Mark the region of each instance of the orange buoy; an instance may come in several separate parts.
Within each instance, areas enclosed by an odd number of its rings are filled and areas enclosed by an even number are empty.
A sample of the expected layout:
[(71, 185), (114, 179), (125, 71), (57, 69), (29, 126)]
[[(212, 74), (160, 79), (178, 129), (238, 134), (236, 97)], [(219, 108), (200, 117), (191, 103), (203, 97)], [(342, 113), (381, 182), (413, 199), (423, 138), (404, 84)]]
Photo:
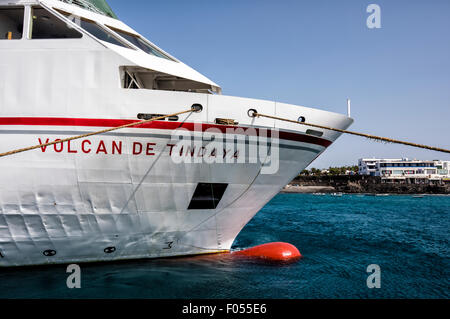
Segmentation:
[(266, 259), (273, 261), (292, 261), (301, 258), (302, 256), (298, 249), (294, 246), (290, 244), (281, 242), (276, 242), (272, 243), (265, 244), (251, 248), (246, 249), (241, 251), (233, 252), (232, 255), (241, 256), (252, 257)]

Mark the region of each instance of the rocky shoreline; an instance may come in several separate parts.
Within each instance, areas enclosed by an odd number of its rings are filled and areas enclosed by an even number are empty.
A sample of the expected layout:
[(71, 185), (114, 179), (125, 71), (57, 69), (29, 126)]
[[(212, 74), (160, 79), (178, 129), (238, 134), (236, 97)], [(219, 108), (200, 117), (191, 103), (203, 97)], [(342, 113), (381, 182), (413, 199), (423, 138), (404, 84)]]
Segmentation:
[(329, 186), (306, 186), (294, 185), (288, 184), (282, 191), (282, 193), (303, 193), (307, 194), (318, 193), (335, 193), (336, 191), (337, 190), (333, 187)]
[(437, 185), (419, 184), (382, 183), (381, 177), (363, 176), (358, 175), (348, 176), (299, 176), (283, 189), (281, 193), (332, 193), (377, 194), (438, 194), (446, 195), (450, 194), (450, 184)]

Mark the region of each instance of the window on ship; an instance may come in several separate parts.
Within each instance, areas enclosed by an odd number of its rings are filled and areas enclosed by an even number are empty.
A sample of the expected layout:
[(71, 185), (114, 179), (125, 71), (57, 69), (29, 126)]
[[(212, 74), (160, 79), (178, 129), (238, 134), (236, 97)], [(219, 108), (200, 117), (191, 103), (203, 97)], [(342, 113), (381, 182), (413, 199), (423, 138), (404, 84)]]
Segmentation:
[(31, 39), (63, 39), (78, 38), (82, 38), (82, 34), (66, 23), (58, 18), (54, 15), (45, 9), (40, 7), (34, 7), (32, 11), (32, 26)]
[(128, 45), (122, 40), (104, 27), (101, 26), (94, 21), (81, 17), (75, 16), (61, 10), (54, 9), (60, 13), (64, 15), (70, 20), (83, 29), (88, 32), (93, 36), (100, 40), (119, 46), (130, 49), (134, 49)]
[(110, 29), (118, 34), (126, 40), (141, 50), (147, 53), (148, 54), (173, 61), (175, 61), (159, 50), (155, 47), (145, 41), (140, 37), (138, 36), (110, 26), (106, 26)]
[(98, 39), (116, 45), (131, 49), (131, 47), (127, 45), (115, 37), (112, 33), (108, 32), (96, 23), (96, 22), (82, 18), (80, 19), (81, 23), (80, 26), (85, 30), (91, 34)]
[(122, 88), (129, 89), (146, 89), (159, 90), (178, 91), (202, 93), (211, 93), (211, 86), (209, 85), (167, 74), (135, 66), (125, 66), (120, 68), (120, 72)]
[(24, 8), (13, 8), (7, 7), (9, 8), (0, 8), (0, 39), (4, 40), (8, 40), (21, 39), (23, 35), (24, 13)]

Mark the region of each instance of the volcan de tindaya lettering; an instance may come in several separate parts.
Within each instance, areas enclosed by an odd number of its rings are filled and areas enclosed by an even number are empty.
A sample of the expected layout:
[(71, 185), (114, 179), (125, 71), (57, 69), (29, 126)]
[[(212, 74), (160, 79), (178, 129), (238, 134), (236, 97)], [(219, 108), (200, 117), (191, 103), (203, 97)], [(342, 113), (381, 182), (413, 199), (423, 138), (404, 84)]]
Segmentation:
[[(38, 149), (0, 157), (0, 267), (150, 258), (228, 252), (238, 234), (260, 209), (339, 137), (341, 133), (264, 118), (251, 117), (248, 111), (254, 109), (261, 113), (341, 129), (349, 128), (353, 120), (347, 116), (311, 108), (274, 102), (221, 95), (221, 87), (160, 48), (118, 19), (105, 1), (0, 0), (0, 154), (38, 144)], [(152, 122), (63, 142), (65, 139), (152, 118), (159, 119)], [(195, 105), (195, 112), (188, 110)]]

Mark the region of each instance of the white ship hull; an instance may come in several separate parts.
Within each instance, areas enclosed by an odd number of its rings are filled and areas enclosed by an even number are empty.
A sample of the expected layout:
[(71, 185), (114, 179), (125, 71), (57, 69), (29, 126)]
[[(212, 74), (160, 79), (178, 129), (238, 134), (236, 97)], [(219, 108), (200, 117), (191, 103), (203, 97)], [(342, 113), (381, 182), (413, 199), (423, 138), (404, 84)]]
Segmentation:
[[(275, 174), (261, 174), (262, 162), (249, 163), (249, 138), (246, 139), (246, 157), (244, 163), (238, 163), (236, 150), (224, 149), (225, 161), (232, 158), (234, 163), (205, 163), (203, 157), (211, 157), (212, 150), (205, 141), (199, 143), (206, 148), (186, 149), (182, 151), (183, 157), (192, 159), (192, 163), (175, 163), (172, 157), (175, 150), (171, 141), (172, 127), (183, 125), (179, 123), (159, 122), (141, 128), (134, 128), (74, 141), (0, 159), (0, 266), (15, 266), (163, 257), (221, 252), (229, 250), (235, 238), (256, 213), (302, 170), (326, 149), (329, 140), (309, 137), (299, 132), (280, 130), (279, 169)], [(0, 120), (1, 152), (30, 145), (44, 143), (127, 122), (122, 120), (89, 119), (61, 117), (43, 118), (3, 116)], [(187, 210), (197, 184), (202, 182), (229, 184), (227, 189), (217, 208), (213, 210)], [(302, 108), (303, 114), (311, 118), (316, 112), (327, 117), (320, 124), (338, 124), (343, 128), (351, 122), (345, 117), (311, 109)], [(192, 99), (201, 98), (199, 94), (179, 93), (180, 105), (189, 105), (192, 101), (181, 101), (185, 97)], [(250, 103), (244, 98), (214, 97), (236, 103)], [(196, 122), (203, 129), (220, 126)], [(161, 91), (149, 93), (161, 96)], [(215, 104), (205, 104), (207, 110)], [(70, 125), (77, 122), (83, 126)], [(200, 159), (201, 163), (193, 162)]]
[[(261, 113), (293, 119), (303, 116), (310, 123), (345, 129), (353, 122), (345, 116), (315, 109), (273, 102), (206, 94), (147, 89), (131, 90), (120, 87), (119, 69), (123, 66), (145, 64), (144, 53), (135, 52), (85, 36), (78, 40), (32, 40), (0, 41), (0, 152), (36, 145), (136, 121), (138, 113), (171, 114), (185, 110), (194, 104), (202, 104), (203, 112), (180, 115), (176, 122), (160, 121), (140, 127), (126, 129), (0, 158), (0, 267), (104, 261), (227, 252), (241, 230), (267, 202), (339, 137), (338, 133), (324, 130), (319, 137), (307, 132), (308, 127), (264, 118), (251, 118), (246, 114), (251, 107)], [(241, 137), (250, 129), (272, 129), (279, 133), (279, 153), (274, 172), (261, 172), (270, 165), (252, 154), (248, 148), (256, 143), (249, 136), (219, 148), (215, 154), (203, 131), (212, 129), (225, 134), (227, 128)], [(199, 182), (226, 185), (226, 190), (215, 209), (188, 209)], [(173, 147), (173, 132), (181, 127), (197, 141), (196, 148), (179, 150)], [(169, 62), (180, 68), (179, 73), (216, 88), (206, 79), (177, 62)], [(233, 119), (240, 124), (230, 127), (214, 124), (217, 118)], [(177, 70), (168, 62), (147, 58), (158, 67)], [(176, 151), (193, 163), (177, 163), (172, 156)], [(118, 28), (126, 28), (114, 19), (98, 18)], [(222, 156), (228, 163), (208, 163)], [(70, 5), (60, 4), (65, 11), (71, 10)], [(236, 152), (239, 145), (248, 151)], [(58, 1), (44, 1), (56, 6)], [(91, 20), (98, 17), (85, 13)], [(228, 133), (226, 139), (235, 138)]]

